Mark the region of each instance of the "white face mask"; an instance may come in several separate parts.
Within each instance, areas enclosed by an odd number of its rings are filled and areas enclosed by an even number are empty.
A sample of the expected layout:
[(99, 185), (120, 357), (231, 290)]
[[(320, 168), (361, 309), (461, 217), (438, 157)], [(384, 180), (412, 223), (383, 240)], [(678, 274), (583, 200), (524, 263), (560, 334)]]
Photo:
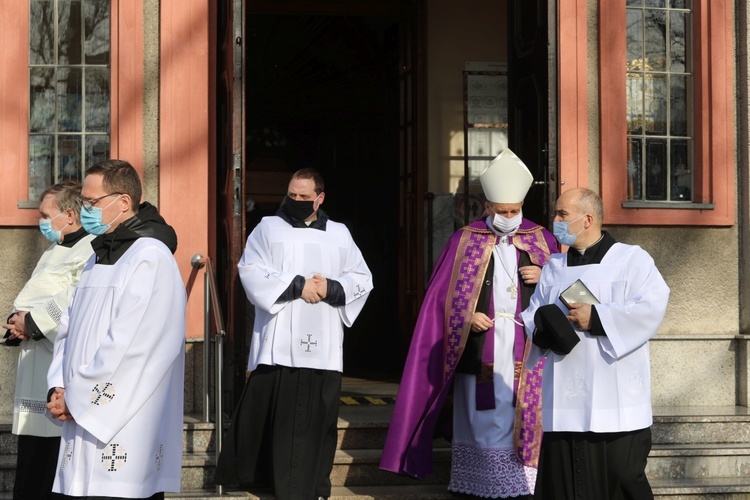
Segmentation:
[(498, 231), (502, 233), (510, 233), (514, 231), (519, 228), (522, 221), (522, 211), (518, 211), (520, 212), (511, 218), (507, 218), (501, 215), (494, 213), (492, 225)]

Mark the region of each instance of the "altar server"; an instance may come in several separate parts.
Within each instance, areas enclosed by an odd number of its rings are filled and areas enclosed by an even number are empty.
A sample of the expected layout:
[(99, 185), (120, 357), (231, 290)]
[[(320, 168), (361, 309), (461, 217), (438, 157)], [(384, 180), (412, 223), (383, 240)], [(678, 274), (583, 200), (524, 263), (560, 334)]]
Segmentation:
[[(542, 390), (544, 435), (535, 498), (560, 500), (571, 499), (648, 499), (654, 497), (644, 471), (651, 446), (651, 428), (652, 420), (650, 366), (648, 341), (656, 334), (665, 314), (670, 290), (647, 252), (638, 246), (619, 243), (606, 231), (602, 231), (603, 207), (600, 197), (590, 189), (578, 188), (564, 192), (557, 200), (553, 231), (560, 243), (570, 247), (567, 253), (554, 256), (544, 268), (529, 308), (521, 314), (528, 334), (533, 337), (534, 346), (529, 362), (546, 357)], [(598, 303), (577, 302), (565, 307), (559, 296), (579, 279)]]
[(140, 202), (141, 186), (138, 174), (129, 163), (119, 160), (107, 160), (87, 169), (81, 195), (81, 222), (85, 230), (98, 236), (91, 242), (95, 253), (85, 266), (69, 308), (63, 315), (48, 376), (50, 399), (47, 408), (63, 427), (54, 491), (70, 497), (121, 498), (163, 498), (165, 491), (179, 492), (182, 462), (184, 345), (186, 293), (173, 253), (176, 248), (176, 235), (151, 204)]
[(331, 491), (330, 474), (336, 449), (338, 412), (343, 366), (344, 326), (351, 326), (362, 309), (373, 286), (371, 273), (345, 225), (330, 220), (321, 207), (325, 198), (323, 178), (316, 170), (308, 168), (293, 173), (286, 198), (275, 216), (265, 217), (251, 233), (238, 268), (240, 278), (248, 298), (256, 309), (248, 365), (250, 374), (217, 466), (217, 484), (270, 483), (278, 499), (328, 498)]

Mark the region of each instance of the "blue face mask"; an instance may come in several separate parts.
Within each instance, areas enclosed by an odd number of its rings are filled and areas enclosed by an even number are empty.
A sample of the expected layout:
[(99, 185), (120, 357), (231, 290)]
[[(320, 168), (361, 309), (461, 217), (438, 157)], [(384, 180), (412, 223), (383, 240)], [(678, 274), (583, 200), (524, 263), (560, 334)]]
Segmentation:
[(556, 239), (563, 245), (572, 246), (576, 240), (577, 236), (585, 229), (585, 227), (575, 234), (571, 234), (569, 231), (569, 224), (575, 222), (585, 216), (584, 214), (574, 220), (569, 222), (565, 221), (557, 221), (553, 222), (553, 233)]
[[(86, 208), (85, 207), (81, 209), (80, 216), (80, 221), (82, 226), (87, 233), (95, 235), (100, 235), (106, 233), (110, 228), (112, 223), (116, 221), (121, 216), (122, 212), (108, 224), (104, 224), (102, 218), (103, 208), (96, 207)], [(105, 207), (106, 208), (119, 199), (118, 197)]]
[(61, 243), (63, 238), (62, 237), (61, 231), (54, 230), (52, 227), (52, 221), (58, 217), (64, 214), (64, 212), (60, 212), (59, 214), (51, 219), (39, 219), (39, 226), (40, 230), (45, 237), (45, 238), (54, 243)]

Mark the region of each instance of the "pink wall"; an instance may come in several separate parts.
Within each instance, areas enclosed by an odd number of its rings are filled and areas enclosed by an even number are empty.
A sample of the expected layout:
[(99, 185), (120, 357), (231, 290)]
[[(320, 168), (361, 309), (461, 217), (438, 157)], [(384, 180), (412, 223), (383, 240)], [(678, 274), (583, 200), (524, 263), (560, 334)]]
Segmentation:
[(209, 255), (209, 227), (214, 225), (215, 201), (210, 189), (211, 175), (215, 170), (214, 159), (211, 149), (214, 126), (210, 119), (211, 98), (209, 87), (213, 76), (210, 32), (210, 0), (162, 0), (161, 5), (160, 132), (159, 203), (160, 212), (175, 229), (178, 236), (178, 249), (175, 255), (189, 292), (187, 320), (188, 337), (201, 337), (203, 333), (203, 271), (196, 273), (191, 268), (190, 259), (195, 254)]

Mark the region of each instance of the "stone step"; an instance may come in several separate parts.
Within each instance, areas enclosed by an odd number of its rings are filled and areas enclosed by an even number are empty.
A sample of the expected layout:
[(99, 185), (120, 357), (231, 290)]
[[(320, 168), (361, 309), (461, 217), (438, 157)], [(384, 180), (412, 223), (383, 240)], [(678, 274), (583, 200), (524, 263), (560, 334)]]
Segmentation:
[[(735, 478), (733, 479), (700, 479), (656, 480), (650, 481), (656, 500), (750, 500), (750, 478)], [(456, 498), (447, 491), (447, 484), (412, 484), (408, 485), (333, 487), (330, 500), (411, 499), (431, 499), (438, 500)], [(258, 500), (271, 500), (275, 498), (269, 490), (258, 489), (249, 491), (225, 490), (221, 497), (216, 491), (199, 490), (185, 491), (181, 493), (168, 493), (165, 497), (174, 500), (205, 500), (221, 498), (240, 498)]]
[(380, 470), (379, 466), (382, 450), (378, 449), (354, 450), (336, 450), (333, 469), (330, 476), (332, 485), (352, 487), (367, 486), (430, 484), (447, 484), (450, 478), (451, 453), (450, 448), (436, 448), (433, 455), (433, 474), (427, 477), (421, 482), (407, 476), (395, 474), (391, 472)]
[(733, 500), (750, 500), (750, 477), (742, 478), (720, 478), (698, 479), (679, 479), (649, 480), (656, 500)]
[[(391, 486), (372, 486), (332, 487), (332, 493), (328, 500), (402, 500), (406, 499), (421, 500), (441, 500), (456, 499), (447, 490), (447, 485), (413, 484), (415, 485)], [(219, 498), (239, 498), (255, 500), (272, 500), (276, 497), (268, 490), (256, 489), (249, 491), (242, 491), (224, 490), (222, 496), (214, 491), (187, 491), (179, 493), (168, 493), (164, 496), (172, 500), (211, 500)]]
[(652, 427), (652, 440), (654, 444), (730, 443), (745, 443), (750, 444), (750, 408), (734, 406), (714, 406), (710, 407), (654, 407), (654, 423)]
[(215, 449), (215, 424), (212, 422), (202, 422), (200, 418), (192, 415), (187, 415), (184, 417), (183, 434), (183, 452), (188, 453), (202, 453), (213, 452)]
[(731, 445), (723, 444), (679, 444), (677, 445), (654, 445), (650, 454), (646, 470), (648, 477), (655, 480), (695, 479), (724, 478), (750, 478), (750, 444), (735, 444)]

